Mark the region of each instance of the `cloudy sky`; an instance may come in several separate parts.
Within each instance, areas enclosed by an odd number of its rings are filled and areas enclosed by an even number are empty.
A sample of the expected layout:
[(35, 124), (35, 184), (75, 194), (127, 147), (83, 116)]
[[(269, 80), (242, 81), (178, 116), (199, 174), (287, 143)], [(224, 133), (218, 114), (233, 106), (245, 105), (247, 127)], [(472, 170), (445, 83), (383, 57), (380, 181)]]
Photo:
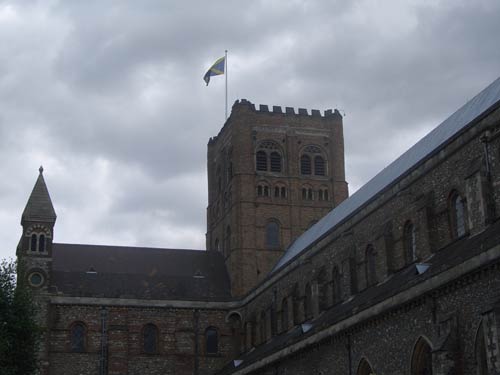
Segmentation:
[(335, 0), (323, 1), (292, 0), (274, 1), (117, 1), (60, 1), (0, 0), (0, 254), (0, 258), (13, 257), (21, 233), (20, 218), (41, 166), (58, 216), (54, 240), (61, 242), (204, 249), (206, 197), (206, 146), (209, 136), (216, 135), (224, 120), (224, 78), (215, 76), (207, 88), (201, 79), (208, 67), (228, 49), (229, 53), (229, 102), (245, 97), (256, 104), (279, 105), (323, 110), (337, 107), (345, 115), (346, 171), (351, 193), (500, 75), (500, 2), (496, 0), (402, 1)]

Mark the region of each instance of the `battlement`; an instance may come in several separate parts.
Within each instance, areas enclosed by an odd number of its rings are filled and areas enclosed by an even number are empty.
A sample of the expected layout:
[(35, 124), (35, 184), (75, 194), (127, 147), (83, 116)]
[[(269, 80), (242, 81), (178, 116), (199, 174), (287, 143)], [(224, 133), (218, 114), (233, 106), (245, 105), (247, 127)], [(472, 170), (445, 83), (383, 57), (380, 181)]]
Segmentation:
[(305, 116), (314, 117), (335, 118), (342, 119), (342, 115), (340, 113), (337, 109), (333, 110), (331, 109), (325, 110), (322, 115), (321, 110), (313, 109), (309, 113), (307, 109), (303, 108), (298, 108), (297, 111), (292, 107), (284, 107), (272, 105), (270, 110), (270, 106), (262, 104), (259, 105), (258, 108), (253, 103), (246, 99), (242, 99), (235, 101), (232, 107), (233, 111), (239, 107), (245, 107), (250, 109), (255, 112), (274, 114), (278, 114), (294, 116)]

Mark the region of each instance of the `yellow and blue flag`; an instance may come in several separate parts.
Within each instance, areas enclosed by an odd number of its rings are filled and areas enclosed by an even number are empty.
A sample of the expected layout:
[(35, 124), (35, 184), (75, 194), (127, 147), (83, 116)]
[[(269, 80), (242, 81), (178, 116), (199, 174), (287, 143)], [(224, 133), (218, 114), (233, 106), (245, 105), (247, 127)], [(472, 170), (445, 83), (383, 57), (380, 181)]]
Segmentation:
[(220, 75), (224, 74), (225, 64), (225, 56), (220, 58), (219, 58), (209, 69), (206, 73), (203, 78), (206, 83), (207, 87), (209, 85), (211, 75), (212, 76)]

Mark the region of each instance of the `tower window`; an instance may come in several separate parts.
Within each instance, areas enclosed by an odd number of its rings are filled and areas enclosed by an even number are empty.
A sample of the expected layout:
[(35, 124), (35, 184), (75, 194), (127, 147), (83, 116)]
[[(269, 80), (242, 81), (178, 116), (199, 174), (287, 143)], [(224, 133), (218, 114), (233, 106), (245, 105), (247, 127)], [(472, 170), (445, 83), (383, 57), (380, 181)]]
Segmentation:
[(218, 334), (217, 329), (213, 327), (209, 327), (205, 332), (206, 350), (206, 354), (217, 354), (219, 350), (218, 349)]
[(30, 249), (32, 251), (37, 251), (37, 236), (36, 234), (32, 234), (31, 236)]
[(270, 155), (270, 166), (271, 172), (281, 172), (281, 155), (277, 152), (272, 152)]
[(311, 160), (309, 156), (307, 155), (302, 155), (301, 158), (301, 174), (304, 175), (310, 175), (311, 173)]
[(281, 150), (279, 146), (276, 142), (272, 141), (264, 141), (259, 144), (257, 149), (256, 156), (256, 171), (268, 171), (276, 173), (282, 173), (282, 154)]
[(320, 147), (314, 145), (310, 145), (305, 147), (302, 153), (300, 160), (300, 170), (302, 175), (326, 176), (327, 172), (326, 160), (323, 152)]
[(267, 171), (267, 155), (265, 151), (258, 151), (256, 155), (256, 167), (257, 171)]
[(39, 252), (45, 252), (45, 235), (43, 234), (42, 233), (39, 237), (39, 242), (38, 246)]
[(314, 161), (315, 175), (322, 176), (326, 175), (325, 174), (325, 161), (322, 156), (317, 155), (316, 157), (315, 155)]
[(153, 324), (149, 323), (144, 326), (143, 331), (143, 349), (144, 353), (150, 354), (154, 354), (158, 353), (158, 328)]
[(269, 249), (279, 248), (280, 246), (280, 227), (278, 223), (274, 221), (271, 221), (267, 223), (266, 228), (266, 247)]

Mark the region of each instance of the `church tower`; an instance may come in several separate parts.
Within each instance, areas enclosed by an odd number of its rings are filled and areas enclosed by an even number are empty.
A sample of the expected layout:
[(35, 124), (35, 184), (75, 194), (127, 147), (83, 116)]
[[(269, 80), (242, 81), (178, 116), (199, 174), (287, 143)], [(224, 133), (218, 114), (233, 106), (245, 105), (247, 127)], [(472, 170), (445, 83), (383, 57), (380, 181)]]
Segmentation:
[(243, 296), (267, 276), (286, 248), (302, 233), (348, 196), (347, 184), (345, 180), (343, 130), (342, 117), (338, 111), (327, 110), (322, 115), (319, 110), (312, 110), (310, 114), (302, 108), (296, 113), (294, 108), (274, 106), (270, 111), (267, 105), (260, 105), (259, 110), (248, 100), (235, 101), (230, 116), (217, 136), (210, 139), (208, 145), (208, 196), (206, 245), (208, 251), (219, 251), (223, 253), (231, 281), (232, 295)]
[(27, 274), (28, 282), (35, 288), (46, 292), (51, 272), (52, 254), (52, 244), (54, 228), (56, 216), (46, 184), (43, 175), (43, 169), (41, 166), (39, 170), (39, 175), (23, 212), (21, 220), (23, 231), (17, 250), (17, 256), (24, 270)]

